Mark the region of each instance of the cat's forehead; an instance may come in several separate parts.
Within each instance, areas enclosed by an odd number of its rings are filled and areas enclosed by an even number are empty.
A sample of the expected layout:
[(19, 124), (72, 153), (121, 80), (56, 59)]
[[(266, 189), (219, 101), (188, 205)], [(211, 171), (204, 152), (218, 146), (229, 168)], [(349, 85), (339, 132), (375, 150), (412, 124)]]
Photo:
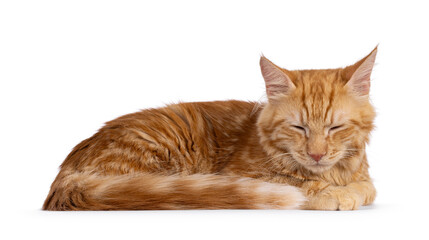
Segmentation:
[(291, 71), (292, 75), (292, 80), (297, 87), (308, 87), (305, 89), (309, 90), (308, 86), (309, 87), (319, 86), (342, 85), (345, 83), (342, 77), (341, 69), (318, 69), (314, 70), (299, 70)]
[(316, 124), (329, 124), (346, 118), (347, 114), (343, 107), (342, 100), (344, 98), (342, 88), (343, 90), (344, 83), (340, 71), (336, 69), (330, 70), (307, 70), (295, 72), (295, 77), (294, 82), (296, 86), (295, 94), (292, 96), (295, 103), (295, 107), (292, 112), (291, 117), (302, 122)]
[(296, 105), (288, 110), (286, 114), (286, 117), (289, 122), (303, 124), (312, 125), (316, 127), (329, 125), (334, 123), (345, 122), (349, 118), (349, 114), (348, 110), (334, 100), (330, 99), (326, 101), (320, 101), (316, 102), (312, 101), (303, 101), (298, 105)]

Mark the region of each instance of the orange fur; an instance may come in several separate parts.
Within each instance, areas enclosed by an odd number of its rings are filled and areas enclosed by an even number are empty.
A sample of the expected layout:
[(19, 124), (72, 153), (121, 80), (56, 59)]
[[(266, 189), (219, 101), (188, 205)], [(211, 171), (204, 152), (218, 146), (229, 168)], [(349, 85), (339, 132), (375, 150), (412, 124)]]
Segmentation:
[(345, 68), (322, 70), (305, 70), (289, 71), (278, 67), (265, 58), (261, 56), (261, 69), (266, 83), (269, 102), (265, 104), (236, 101), (225, 101), (175, 104), (158, 109), (149, 109), (126, 115), (109, 122), (94, 135), (77, 145), (64, 161), (43, 206), (44, 210), (107, 210), (152, 209), (219, 209), (234, 208), (255, 209), (262, 208), (293, 209), (350, 210), (372, 203), (375, 197), (375, 189), (370, 180), (365, 150), (369, 134), (373, 127), (374, 111), (368, 99), (369, 79), (376, 53), (376, 48), (370, 55), (353, 65)]

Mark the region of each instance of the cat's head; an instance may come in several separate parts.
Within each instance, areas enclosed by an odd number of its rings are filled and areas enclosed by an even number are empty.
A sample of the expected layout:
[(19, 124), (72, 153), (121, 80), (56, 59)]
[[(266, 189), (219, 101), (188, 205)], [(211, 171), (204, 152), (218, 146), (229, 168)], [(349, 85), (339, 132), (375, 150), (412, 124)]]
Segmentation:
[(291, 167), (304, 168), (314, 173), (322, 173), (337, 164), (347, 165), (347, 161), (355, 161), (356, 155), (361, 154), (368, 140), (368, 135), (373, 128), (374, 110), (369, 101), (370, 77), (374, 65), (377, 49), (376, 47), (369, 55), (352, 65), (344, 68), (320, 70), (299, 70), (291, 71), (278, 67), (262, 55), (260, 62), (262, 73), (265, 80), (267, 96), (269, 101), (261, 113), (258, 122), (259, 132), (264, 149), (268, 152), (273, 162)]

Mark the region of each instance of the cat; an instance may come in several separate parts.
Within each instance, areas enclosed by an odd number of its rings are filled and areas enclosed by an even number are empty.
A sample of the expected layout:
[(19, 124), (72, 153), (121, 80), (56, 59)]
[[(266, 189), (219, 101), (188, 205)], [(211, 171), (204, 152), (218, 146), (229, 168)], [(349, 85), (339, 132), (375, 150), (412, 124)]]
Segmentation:
[(78, 144), (63, 162), (43, 206), (43, 210), (147, 210), (176, 209), (303, 209), (326, 210), (355, 210), (374, 201), (376, 192), (369, 175), (365, 148), (374, 125), (375, 111), (369, 100), (370, 79), (377, 51), (377, 46), (370, 54), (354, 64), (343, 68), (316, 70), (288, 70), (278, 67), (264, 56), (260, 58), (261, 71), (266, 85), (267, 102), (224, 101), (180, 103), (157, 109), (149, 109), (120, 117), (107, 123), (94, 135)]

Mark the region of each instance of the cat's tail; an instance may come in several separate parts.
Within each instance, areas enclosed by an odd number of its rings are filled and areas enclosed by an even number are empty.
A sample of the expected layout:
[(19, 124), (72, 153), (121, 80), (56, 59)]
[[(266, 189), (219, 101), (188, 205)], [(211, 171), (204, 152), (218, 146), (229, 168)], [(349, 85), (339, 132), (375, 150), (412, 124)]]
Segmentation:
[(179, 209), (295, 209), (305, 202), (305, 197), (296, 187), (264, 182), (256, 179), (225, 176), (209, 174), (205, 175), (200, 174), (184, 176), (175, 175), (167, 176), (148, 174), (109, 176), (100, 176), (92, 174), (75, 173), (67, 176), (58, 176), (52, 185), (51, 190), (43, 206), (43, 210), (155, 210), (168, 209), (172, 210)]

